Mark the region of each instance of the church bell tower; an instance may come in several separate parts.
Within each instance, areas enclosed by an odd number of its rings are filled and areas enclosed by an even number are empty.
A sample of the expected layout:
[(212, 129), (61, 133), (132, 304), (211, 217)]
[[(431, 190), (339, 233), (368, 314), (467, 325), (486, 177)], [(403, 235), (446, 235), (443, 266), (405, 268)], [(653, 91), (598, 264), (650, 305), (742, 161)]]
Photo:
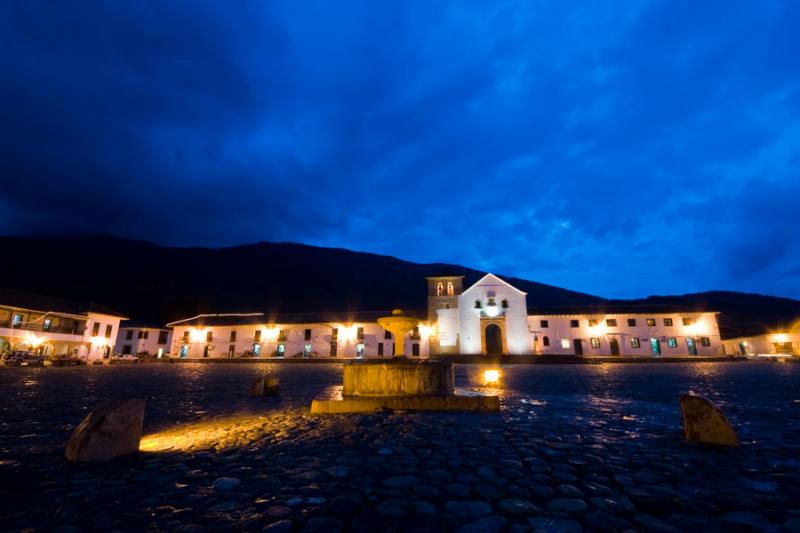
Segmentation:
[(463, 280), (464, 276), (435, 276), (426, 278), (428, 283), (428, 322), (435, 323), (438, 317), (436, 311), (440, 309), (458, 308), (458, 297), (463, 291)]

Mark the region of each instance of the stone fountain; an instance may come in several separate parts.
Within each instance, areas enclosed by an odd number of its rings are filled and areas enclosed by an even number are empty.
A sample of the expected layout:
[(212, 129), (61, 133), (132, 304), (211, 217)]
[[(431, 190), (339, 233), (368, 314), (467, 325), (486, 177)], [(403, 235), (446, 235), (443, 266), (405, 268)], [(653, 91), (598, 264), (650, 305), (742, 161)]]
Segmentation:
[(407, 359), (404, 355), (405, 335), (419, 324), (419, 320), (403, 314), (401, 310), (395, 309), (390, 316), (378, 318), (377, 323), (392, 333), (395, 345), (395, 355), (391, 361), (377, 360), (347, 361), (343, 366), (343, 386), (340, 394), (313, 400), (311, 408), (312, 413), (331, 413), (368, 412), (382, 409), (456, 411), (499, 411), (499, 400), (497, 396), (489, 396), (477, 393), (455, 392), (452, 362), (444, 360), (425, 360)]
[(404, 341), (405, 335), (419, 324), (419, 320), (415, 318), (403, 315), (402, 309), (394, 309), (391, 316), (378, 318), (377, 321), (378, 325), (391, 333), (394, 339), (395, 353), (395, 357), (404, 357), (405, 342)]

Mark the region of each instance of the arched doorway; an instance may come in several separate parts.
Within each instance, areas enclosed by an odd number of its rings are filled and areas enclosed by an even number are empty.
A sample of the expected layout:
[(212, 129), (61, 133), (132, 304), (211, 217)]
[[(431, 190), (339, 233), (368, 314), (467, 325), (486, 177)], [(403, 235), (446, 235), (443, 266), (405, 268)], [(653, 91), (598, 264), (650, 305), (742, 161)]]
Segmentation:
[(503, 345), (501, 328), (496, 324), (489, 324), (485, 329), (484, 336), (485, 334), (485, 345), (487, 354), (501, 354)]
[(612, 338), (609, 343), (610, 345), (610, 351), (611, 355), (620, 355), (620, 348), (618, 340), (616, 338)]

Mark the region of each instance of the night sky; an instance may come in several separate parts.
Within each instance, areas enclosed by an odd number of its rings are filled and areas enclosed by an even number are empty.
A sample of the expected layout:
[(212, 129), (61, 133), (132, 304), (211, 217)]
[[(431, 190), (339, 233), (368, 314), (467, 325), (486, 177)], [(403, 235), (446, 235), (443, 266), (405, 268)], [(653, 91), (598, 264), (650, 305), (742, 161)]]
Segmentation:
[(487, 2), (220, 2), (42, 2), (22, 0), (0, 3), (0, 234), (109, 233), (172, 245), (224, 246), (259, 241), (292, 241), (388, 254), (411, 260), (451, 262), (610, 297), (629, 297), (719, 288), (800, 297), (800, 2), (751, 1)]

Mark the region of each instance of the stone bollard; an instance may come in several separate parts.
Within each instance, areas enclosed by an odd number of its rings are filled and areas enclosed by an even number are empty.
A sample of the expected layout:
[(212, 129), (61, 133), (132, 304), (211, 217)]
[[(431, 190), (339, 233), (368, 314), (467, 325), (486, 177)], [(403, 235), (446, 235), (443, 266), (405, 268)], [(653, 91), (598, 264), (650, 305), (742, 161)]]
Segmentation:
[(279, 381), (277, 377), (270, 375), (266, 375), (256, 379), (249, 391), (249, 396), (263, 396), (274, 395), (278, 393)]
[(699, 396), (689, 394), (680, 396), (680, 404), (685, 437), (688, 441), (726, 446), (738, 446), (739, 442), (736, 433), (725, 415), (719, 407), (709, 400)]
[(72, 462), (105, 461), (138, 452), (141, 439), (145, 406), (145, 399), (128, 399), (107, 402), (86, 416), (73, 433), (68, 442), (65, 453), (66, 458)]

